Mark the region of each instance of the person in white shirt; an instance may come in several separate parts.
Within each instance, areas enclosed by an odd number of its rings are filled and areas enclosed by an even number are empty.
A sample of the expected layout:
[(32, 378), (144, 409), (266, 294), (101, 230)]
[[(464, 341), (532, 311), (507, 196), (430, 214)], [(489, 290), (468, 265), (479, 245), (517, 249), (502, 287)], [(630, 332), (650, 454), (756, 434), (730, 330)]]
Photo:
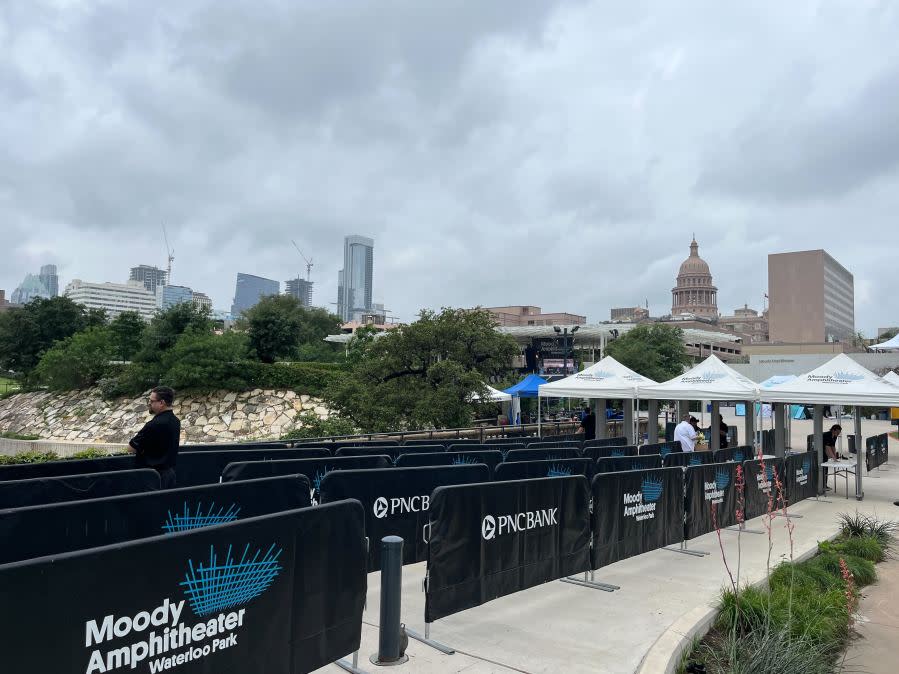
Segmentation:
[(695, 448), (697, 433), (693, 424), (691, 422), (692, 418), (688, 414), (675, 428), (673, 436), (673, 440), (680, 441), (683, 452), (693, 452)]

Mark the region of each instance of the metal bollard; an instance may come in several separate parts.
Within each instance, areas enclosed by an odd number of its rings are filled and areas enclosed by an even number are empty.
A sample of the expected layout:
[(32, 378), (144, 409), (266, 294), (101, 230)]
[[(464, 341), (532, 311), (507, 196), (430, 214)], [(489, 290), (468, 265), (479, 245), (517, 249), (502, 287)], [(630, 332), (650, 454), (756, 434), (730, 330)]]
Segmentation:
[(386, 666), (400, 665), (408, 660), (404, 643), (408, 641), (401, 632), (401, 594), (403, 547), (403, 538), (396, 536), (385, 536), (381, 542), (381, 579), (379, 640), (378, 653), (370, 657), (371, 664)]

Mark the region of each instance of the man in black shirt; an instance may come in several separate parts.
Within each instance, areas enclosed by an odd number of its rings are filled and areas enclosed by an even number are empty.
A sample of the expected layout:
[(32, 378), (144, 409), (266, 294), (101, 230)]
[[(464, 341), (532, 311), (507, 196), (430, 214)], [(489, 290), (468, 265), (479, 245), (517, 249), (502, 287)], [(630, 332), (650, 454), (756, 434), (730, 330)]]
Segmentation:
[[(823, 439), (824, 461), (837, 460), (840, 458), (837, 453), (836, 446), (837, 438), (841, 435), (842, 427), (836, 423), (831, 429), (823, 434)], [(828, 474), (828, 470), (825, 466), (823, 470), (825, 490), (830, 490), (827, 486)]]
[(595, 439), (596, 425), (597, 420), (592, 408), (585, 408), (586, 413), (581, 422), (580, 427), (584, 432), (584, 440), (591, 440)]
[(149, 410), (153, 417), (129, 442), (129, 446), (135, 453), (138, 467), (147, 467), (155, 469), (160, 474), (161, 486), (164, 490), (174, 488), (176, 484), (175, 468), (180, 440), (180, 420), (173, 414), (172, 407), (175, 392), (169, 387), (160, 386), (151, 390), (148, 402)]

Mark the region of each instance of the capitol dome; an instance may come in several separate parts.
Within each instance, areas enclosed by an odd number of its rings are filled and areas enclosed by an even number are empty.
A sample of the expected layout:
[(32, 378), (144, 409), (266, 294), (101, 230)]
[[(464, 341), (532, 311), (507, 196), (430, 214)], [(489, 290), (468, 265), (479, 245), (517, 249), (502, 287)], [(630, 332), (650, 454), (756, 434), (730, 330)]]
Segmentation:
[(698, 244), (694, 238), (690, 245), (690, 255), (680, 266), (676, 282), (676, 287), (672, 289), (672, 316), (684, 314), (690, 314), (707, 318), (718, 318), (717, 301), (717, 289), (714, 285), (709, 266), (698, 254)]

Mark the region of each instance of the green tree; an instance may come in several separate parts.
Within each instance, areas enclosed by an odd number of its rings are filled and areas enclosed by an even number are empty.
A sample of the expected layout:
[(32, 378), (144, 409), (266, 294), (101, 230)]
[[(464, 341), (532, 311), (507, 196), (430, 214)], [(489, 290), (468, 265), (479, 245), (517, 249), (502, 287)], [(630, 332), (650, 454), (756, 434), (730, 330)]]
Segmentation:
[(58, 342), (44, 353), (34, 371), (34, 375), (38, 381), (52, 389), (59, 390), (81, 389), (97, 384), (109, 367), (109, 361), (115, 357), (115, 350), (112, 336), (108, 327), (87, 327), (86, 329)]
[(208, 334), (212, 334), (212, 322), (209, 317), (208, 308), (198, 307), (186, 301), (156, 314), (144, 331), (142, 341), (142, 346), (134, 359), (147, 363), (157, 363), (161, 361), (164, 353), (175, 345), (181, 335), (188, 331)]
[(243, 333), (230, 332), (223, 335), (188, 330), (179, 337), (174, 347), (166, 351), (162, 356), (160, 381), (176, 389), (209, 390), (221, 389), (240, 390), (245, 387), (245, 382), (240, 375), (240, 363), (246, 358), (247, 348), (247, 339)]
[(324, 395), (334, 410), (366, 432), (413, 428), (466, 426), (473, 420), (472, 393), (486, 395), (485, 378), (508, 371), (518, 347), (512, 338), (496, 333), (493, 319), (487, 311), (445, 308), (439, 313), (423, 310), (417, 322), (376, 338), (368, 334), (349, 348), (352, 356), (348, 361), (349, 376), (339, 379)]
[[(88, 326), (88, 313), (83, 306), (64, 296), (47, 299), (38, 298), (24, 306), (10, 309), (0, 315), (0, 367), (27, 374), (36, 366), (42, 353), (52, 347), (56, 341), (63, 340)], [(100, 324), (100, 315), (91, 313), (91, 326)]]
[(123, 361), (131, 360), (140, 349), (144, 332), (147, 326), (145, 322), (137, 312), (126, 311), (121, 313), (108, 324), (116, 351), (116, 356)]
[(305, 307), (294, 297), (286, 295), (264, 297), (252, 308), (244, 312), (239, 325), (247, 331), (251, 348), (262, 362), (272, 363), (280, 359), (293, 359), (301, 356), (300, 346), (308, 346), (301, 354), (308, 359), (318, 359), (324, 354), (333, 354), (334, 350), (321, 342), (325, 336), (339, 332), (340, 322), (338, 318), (322, 309)]
[(680, 328), (659, 323), (639, 325), (618, 338), (608, 343), (606, 347), (606, 353), (633, 370), (657, 382), (665, 381), (681, 373), (690, 361), (683, 342), (683, 333)]
[(896, 336), (899, 332), (899, 328), (890, 328), (883, 333), (878, 337), (877, 342), (880, 343), (891, 339)]

